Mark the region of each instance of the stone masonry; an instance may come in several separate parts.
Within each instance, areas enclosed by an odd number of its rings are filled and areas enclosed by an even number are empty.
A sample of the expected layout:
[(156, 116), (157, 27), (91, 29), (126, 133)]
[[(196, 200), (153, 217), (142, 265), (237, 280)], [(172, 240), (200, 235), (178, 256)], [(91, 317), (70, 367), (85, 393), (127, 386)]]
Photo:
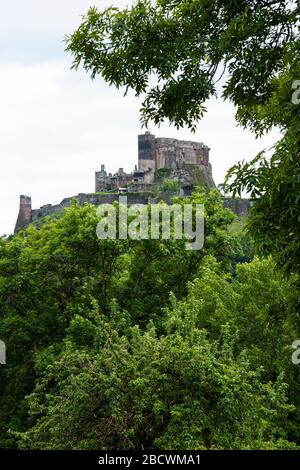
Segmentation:
[(211, 170), (211, 166), (209, 162), (209, 147), (201, 143), (189, 141), (185, 141), (169, 138), (157, 138), (149, 132), (138, 136), (138, 150), (139, 170), (146, 172), (150, 170), (158, 170), (162, 168), (170, 168), (176, 170), (181, 169), (184, 163), (199, 166), (205, 166)]
[(172, 170), (174, 178), (180, 182), (181, 177), (185, 178), (187, 167), (191, 166), (205, 174), (205, 179), (209, 182), (210, 186), (215, 186), (212, 177), (212, 169), (209, 160), (209, 156), (210, 148), (202, 143), (189, 141), (185, 141), (169, 138), (158, 138), (148, 131), (138, 136), (138, 165), (133, 172), (128, 174), (121, 167), (116, 174), (106, 173), (104, 165), (101, 165), (101, 170), (95, 173), (95, 192), (105, 192), (131, 186), (144, 184), (149, 185), (148, 188), (151, 191), (150, 185), (155, 183), (155, 177), (157, 170), (166, 169)]
[(21, 194), (20, 199), (19, 212), (15, 228), (15, 232), (24, 228), (28, 225), (29, 225), (32, 220), (32, 210), (31, 197), (26, 196)]
[[(179, 195), (189, 195), (193, 187), (201, 185), (209, 189), (215, 186), (212, 175), (212, 169), (209, 159), (209, 147), (200, 142), (185, 141), (169, 138), (159, 138), (147, 131), (146, 133), (138, 136), (138, 163), (132, 173), (126, 173), (122, 167), (114, 174), (106, 172), (105, 166), (101, 164), (101, 170), (95, 173), (95, 193), (89, 194), (81, 193), (73, 197), (65, 198), (60, 204), (54, 205), (48, 204), (32, 211), (31, 198), (25, 195), (20, 196), (20, 207), (15, 229), (15, 233), (24, 228), (31, 223), (43, 217), (62, 210), (71, 204), (72, 199), (76, 199), (79, 204), (90, 203), (96, 205), (111, 203), (118, 200), (119, 194), (127, 193), (129, 205), (155, 203), (163, 200), (170, 205), (172, 197)], [(224, 197), (224, 205), (239, 215), (247, 215), (250, 205), (250, 201), (245, 199), (233, 200)], [(180, 192), (162, 194), (159, 189), (159, 178), (164, 177), (165, 173), (168, 179), (176, 181), (179, 185)]]

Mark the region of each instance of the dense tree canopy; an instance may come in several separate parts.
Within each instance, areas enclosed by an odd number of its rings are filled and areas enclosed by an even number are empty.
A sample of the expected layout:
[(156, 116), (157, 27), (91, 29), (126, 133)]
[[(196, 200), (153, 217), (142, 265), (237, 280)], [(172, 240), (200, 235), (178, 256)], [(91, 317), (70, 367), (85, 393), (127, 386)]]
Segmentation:
[(300, 446), (299, 424), (300, 404), (297, 392), (300, 378), (298, 367), (292, 364), (290, 346), (298, 333), (291, 280), (284, 279), (276, 270), (272, 260), (253, 259), (251, 241), (246, 233), (232, 231), (233, 214), (224, 208), (217, 190), (207, 194), (201, 191), (193, 194), (193, 201), (205, 203), (206, 236), (203, 250), (196, 252), (186, 251), (182, 241), (162, 240), (99, 240), (95, 234), (99, 219), (94, 206), (73, 204), (60, 218), (48, 219), (38, 228), (31, 226), (11, 239), (2, 239), (0, 247), (0, 336), (7, 344), (7, 365), (0, 368), (1, 393), (1, 446), (28, 449), (172, 449), (176, 448), (199, 449), (285, 449)]

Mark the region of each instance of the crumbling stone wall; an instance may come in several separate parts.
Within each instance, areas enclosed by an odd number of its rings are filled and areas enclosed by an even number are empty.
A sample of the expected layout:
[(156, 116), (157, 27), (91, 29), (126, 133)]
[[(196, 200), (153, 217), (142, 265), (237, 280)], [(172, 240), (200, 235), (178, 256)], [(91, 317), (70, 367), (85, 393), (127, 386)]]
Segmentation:
[(18, 216), (14, 231), (15, 233), (22, 229), (28, 225), (29, 225), (32, 220), (32, 212), (31, 197), (25, 196), (26, 195), (22, 195), (20, 196), (20, 200), (19, 211)]
[[(104, 194), (89, 194), (81, 193), (76, 196), (63, 199), (62, 203), (55, 205), (51, 205), (51, 204), (43, 206), (38, 209), (32, 210), (31, 205), (31, 198), (27, 196), (20, 196), (20, 206), (19, 213), (15, 229), (15, 233), (29, 225), (32, 222), (60, 211), (69, 206), (74, 199), (81, 205), (88, 203), (92, 204), (96, 206), (103, 204), (111, 204), (119, 200), (120, 195), (116, 193)], [(161, 201), (163, 201), (168, 204), (172, 204), (172, 199), (174, 196), (178, 196), (178, 193), (160, 193), (155, 197), (151, 197), (148, 192), (139, 192), (135, 193), (130, 193), (126, 194), (129, 206), (136, 204), (155, 204)], [(247, 216), (252, 202), (248, 199), (241, 199), (223, 198), (224, 206), (232, 210), (237, 216)]]

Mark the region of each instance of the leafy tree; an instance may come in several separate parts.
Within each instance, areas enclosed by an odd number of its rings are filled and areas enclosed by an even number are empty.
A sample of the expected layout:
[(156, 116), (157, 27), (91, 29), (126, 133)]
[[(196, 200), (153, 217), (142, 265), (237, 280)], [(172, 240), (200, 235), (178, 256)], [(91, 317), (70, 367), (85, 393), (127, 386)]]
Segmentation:
[[(74, 68), (81, 66), (94, 78), (100, 74), (110, 84), (133, 89), (138, 96), (146, 93), (142, 108), (142, 122), (147, 124), (150, 118), (158, 125), (166, 118), (180, 128), (185, 123), (194, 130), (196, 121), (203, 116), (205, 101), (216, 92), (216, 84), (224, 68), (227, 74), (224, 96), (237, 105), (240, 115), (255, 103), (264, 103), (273, 89), (273, 78), (288, 68), (287, 57), (298, 37), (297, 22), (299, 11), (296, 1), (266, 0), (237, 1), (211, 0), (158, 0), (154, 2), (137, 0), (132, 7), (121, 10), (112, 7), (99, 11), (95, 7), (90, 8), (77, 31), (67, 38), (67, 49), (74, 55)], [(157, 80), (157, 85), (152, 86), (153, 78)]]
[[(160, 321), (156, 317), (157, 329), (151, 323), (144, 329), (132, 325), (137, 321), (130, 311), (122, 311), (114, 300), (106, 301), (104, 310), (101, 295), (88, 280), (73, 292), (69, 292), (69, 299), (65, 309), (67, 321), (55, 331), (47, 321), (46, 312), (41, 311), (38, 341), (36, 335), (37, 322), (31, 322), (35, 317), (24, 311), (25, 322), (18, 324), (19, 315), (7, 312), (0, 325), (9, 342), (9, 350), (16, 352), (9, 362), (8, 376), (3, 376), (1, 392), (6, 405), (2, 410), (4, 421), (11, 430), (3, 445), (13, 445), (16, 438), (23, 449), (85, 449), (172, 448), (211, 449), (296, 448), (293, 439), (298, 442), (296, 414), (286, 400), (294, 395), (284, 382), (282, 371), (296, 391), (298, 384), (295, 370), (290, 370), (290, 352), (285, 349), (292, 336), (293, 326), (288, 319), (289, 283), (276, 273), (271, 260), (236, 266), (236, 279), (224, 271), (224, 262), (218, 263), (211, 256), (201, 257), (186, 299), (176, 299), (172, 294), (171, 302)], [(93, 237), (88, 224), (95, 230), (94, 208), (75, 206), (66, 211), (65, 220), (46, 224), (47, 232), (28, 230), (4, 244), (7, 256), (10, 246), (12, 258), (18, 256), (41, 237), (42, 243), (36, 247), (35, 255), (40, 261), (48, 232), (48, 249), (53, 236), (62, 225), (71, 239), (70, 228), (74, 237), (67, 250), (69, 268), (73, 266), (73, 260), (81, 258), (83, 247), (77, 243), (84, 226)], [(229, 214), (216, 211), (217, 193), (212, 193), (207, 210), (208, 229), (213, 233), (215, 224), (226, 227)], [(120, 257), (124, 271), (132, 269), (127, 254), (121, 252)], [(40, 295), (45, 294), (43, 282), (36, 285)], [(14, 327), (14, 336), (8, 334), (9, 320)], [(132, 256), (139, 258), (140, 253), (134, 244)], [(58, 308), (53, 318), (59, 319), (63, 311)], [(199, 201), (205, 195), (195, 193), (194, 198)], [(146, 292), (147, 278), (140, 285)], [(147, 316), (139, 319), (141, 324), (146, 323)], [(11, 279), (2, 277), (3, 286)], [(98, 277), (96, 264), (92, 276)], [(20, 338), (16, 350), (16, 334)], [(24, 400), (24, 392), (31, 396)], [(51, 248), (49, 258), (55, 255)], [(41, 261), (47, 266), (47, 257)], [(182, 263), (180, 256), (175, 262)], [(169, 266), (164, 266), (169, 275)], [(121, 275), (118, 280), (125, 283)], [(9, 266), (7, 257), (4, 265)]]
[(295, 319), (294, 307), (295, 303), (293, 285), (294, 279), (287, 280), (277, 269), (274, 262), (271, 258), (264, 260), (255, 259), (250, 263), (237, 264), (236, 273), (234, 277), (224, 272), (220, 264), (212, 257), (206, 257), (201, 264), (198, 275), (190, 285), (187, 297), (182, 301), (173, 298), (173, 316), (168, 315), (166, 327), (168, 332), (172, 332), (174, 327), (184, 331), (187, 322), (191, 322), (197, 328), (206, 330), (209, 338), (216, 340), (222, 335), (222, 329), (226, 324), (230, 324), (232, 337), (235, 342), (234, 353), (239, 354), (245, 349), (252, 369), (262, 368), (262, 379), (273, 381), (283, 372), (289, 387), (287, 394), (290, 400), (297, 407), (289, 416), (284, 425), (290, 440), (299, 442), (300, 437), (299, 433), (300, 407), (299, 396), (295, 390), (299, 390), (300, 376), (299, 368), (291, 363), (291, 345), (299, 333), (298, 319)]
[(272, 261), (245, 263), (245, 248), (239, 235), (231, 234), (228, 230), (234, 215), (223, 207), (220, 195), (216, 190), (207, 193), (199, 189), (187, 200), (177, 198), (174, 202), (201, 204), (205, 206), (205, 246), (200, 252), (186, 252), (184, 240), (98, 240), (95, 229), (99, 220), (94, 205), (71, 206), (56, 220), (47, 219), (39, 228), (29, 227), (18, 235), (0, 242), (0, 298), (1, 304), (0, 335), (7, 343), (8, 365), (1, 369), (1, 447), (14, 447), (18, 439), (21, 447), (50, 449), (135, 448), (293, 448), (300, 440), (298, 429), (300, 406), (296, 391), (299, 384), (299, 375), (291, 362), (289, 346), (294, 338), (295, 325), (289, 307), (293, 302), (290, 283), (275, 271)]
[(267, 129), (271, 124), (282, 125), (285, 130), (284, 136), (269, 153), (265, 151), (261, 152), (250, 162), (241, 162), (232, 167), (228, 172), (224, 187), (226, 191), (241, 194), (243, 190), (249, 193), (253, 201), (253, 205), (247, 227), (254, 241), (258, 252), (263, 255), (268, 255), (272, 254), (278, 265), (288, 273), (300, 273), (300, 158), (299, 154), (300, 144), (299, 123), (300, 107), (290, 102), (293, 79), (296, 75), (296, 70), (291, 70), (287, 75), (273, 83), (277, 88), (266, 105), (253, 107), (252, 114), (259, 129)]
[[(14, 445), (13, 437), (7, 435), (7, 428), (22, 429), (27, 427), (27, 403), (23, 398), (31, 392), (35, 382), (34, 358), (36, 353), (50, 346), (59, 351), (70, 321), (77, 315), (84, 316), (96, 305), (111, 322), (113, 313), (125, 330), (135, 324), (145, 327), (151, 318), (160, 332), (164, 306), (169, 305), (169, 294), (172, 290), (178, 298), (183, 298), (187, 291), (187, 284), (195, 275), (206, 250), (217, 256), (231, 269), (240, 253), (233, 236), (229, 237), (226, 248), (216, 240), (221, 240), (233, 215), (223, 208), (218, 194), (205, 195), (196, 193), (194, 198), (203, 202), (207, 201), (207, 235), (212, 236), (204, 252), (187, 254), (184, 241), (152, 240), (139, 241), (131, 240), (99, 240), (96, 235), (96, 227), (99, 221), (95, 207), (91, 205), (79, 206), (75, 204), (69, 208), (57, 219), (46, 219), (39, 228), (31, 226), (10, 240), (0, 240), (0, 336), (7, 344), (8, 365), (0, 369), (1, 391), (1, 402), (0, 415), (2, 423), (0, 443), (5, 447)], [(232, 259), (225, 261), (232, 240)], [(211, 239), (217, 233), (215, 242)], [(119, 306), (121, 314), (117, 314)]]
[[(26, 433), (17, 433), (21, 449), (234, 449), (263, 447), (268, 448), (296, 448), (295, 444), (287, 442), (279, 424), (292, 408), (286, 403), (285, 386), (280, 376), (274, 385), (262, 382), (258, 371), (251, 371), (245, 352), (235, 358), (233, 352), (233, 344), (228, 328), (224, 329), (221, 341), (208, 341), (204, 330), (197, 329), (188, 317), (184, 329), (172, 327), (172, 333), (158, 337), (151, 326), (143, 333), (135, 326), (124, 338), (99, 316), (91, 322), (77, 316), (72, 320), (62, 353), (55, 359), (51, 350), (37, 357), (40, 376), (35, 390), (28, 399), (32, 424)], [(89, 340), (78, 347), (78, 330), (81, 338), (94, 336), (94, 349)], [(177, 314), (175, 309), (170, 318)]]
[(1, 405), (0, 415), (5, 425), (0, 429), (6, 446), (11, 444), (6, 432), (8, 426), (18, 423), (24, 425), (25, 407), (24, 396), (31, 391), (34, 381), (33, 358), (35, 353), (51, 344), (58, 345), (65, 335), (65, 331), (76, 309), (86, 308), (91, 305), (92, 293), (99, 302), (103, 311), (106, 312), (110, 302), (109, 294), (114, 273), (117, 269), (118, 256), (126, 249), (125, 242), (97, 240), (96, 227), (99, 219), (96, 215), (96, 208), (88, 205), (81, 207), (75, 205), (66, 210), (64, 216), (56, 220), (47, 220), (39, 230), (30, 226), (23, 232), (9, 240), (3, 241), (0, 247), (0, 300), (1, 304), (0, 329), (0, 337), (6, 342), (8, 365), (0, 369), (1, 379)]

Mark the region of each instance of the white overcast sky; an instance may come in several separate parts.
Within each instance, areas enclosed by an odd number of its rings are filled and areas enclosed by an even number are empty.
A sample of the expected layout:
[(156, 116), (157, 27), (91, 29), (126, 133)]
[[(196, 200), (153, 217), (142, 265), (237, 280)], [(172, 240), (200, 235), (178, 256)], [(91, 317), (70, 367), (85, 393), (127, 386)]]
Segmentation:
[[(94, 191), (94, 171), (100, 168), (101, 163), (105, 163), (108, 170), (114, 172), (121, 167), (130, 172), (137, 161), (137, 135), (141, 130), (139, 122), (139, 101), (132, 96), (124, 98), (121, 92), (109, 87), (101, 78), (92, 82), (85, 73), (70, 70), (72, 59), (64, 50), (63, 38), (80, 24), (80, 15), (85, 13), (89, 6), (96, 5), (100, 8), (113, 4), (121, 7), (130, 4), (131, 0), (0, 0), (0, 157), (1, 161), (0, 184), (0, 234), (12, 234), (18, 211), (19, 195), (24, 194), (32, 197), (33, 209), (48, 203), (57, 204), (65, 197)], [(253, 157), (260, 150), (271, 145), (277, 136), (272, 134), (258, 141), (248, 132), (236, 127), (233, 106), (219, 99), (208, 102), (208, 113), (199, 125), (195, 136), (186, 129), (177, 130), (165, 124), (159, 130), (153, 125), (149, 129), (158, 136), (172, 137), (202, 141), (211, 147), (211, 161), (216, 184), (221, 183), (227, 169), (240, 159)]]

